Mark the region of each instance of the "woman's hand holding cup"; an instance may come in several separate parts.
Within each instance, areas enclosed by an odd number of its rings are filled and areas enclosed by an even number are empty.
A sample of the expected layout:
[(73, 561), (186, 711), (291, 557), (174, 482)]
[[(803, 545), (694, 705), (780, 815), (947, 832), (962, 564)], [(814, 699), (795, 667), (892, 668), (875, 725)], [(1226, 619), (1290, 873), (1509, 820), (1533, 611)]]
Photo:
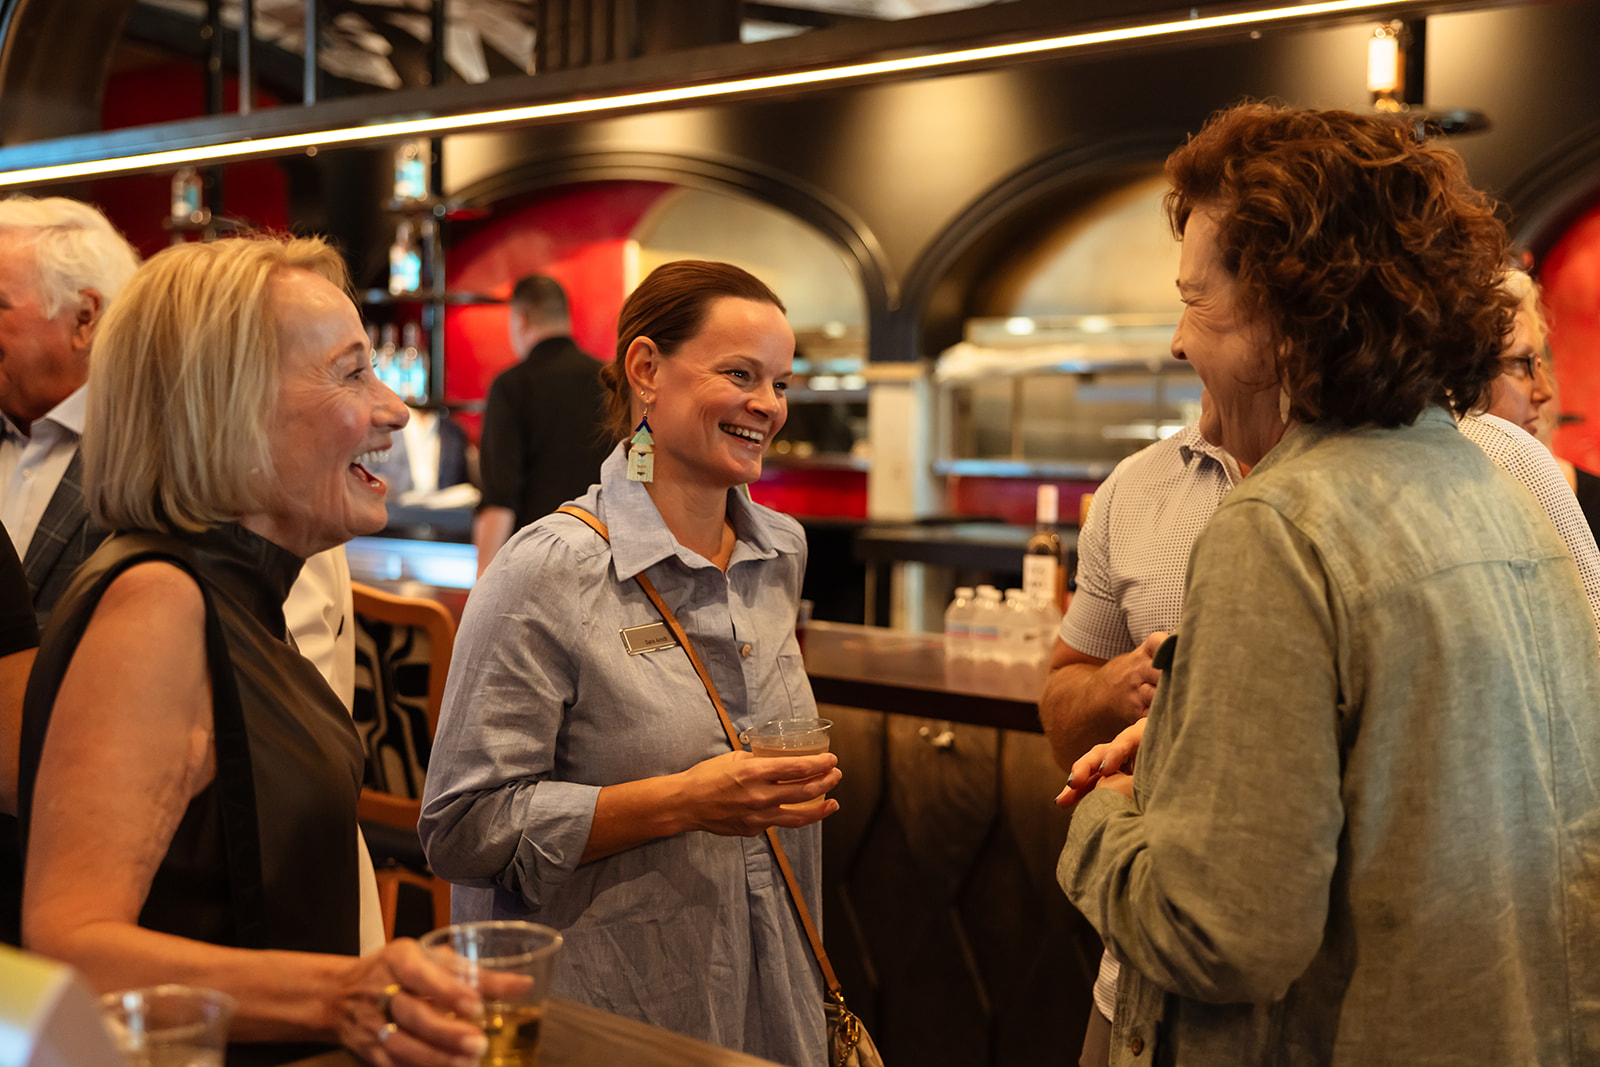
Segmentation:
[(488, 1046), (482, 1028), (470, 1021), (483, 1015), (482, 999), (472, 987), (430, 959), (413, 939), (396, 939), (379, 951), (358, 960), (343, 976), (337, 1003), (336, 1032), (341, 1043), (366, 1061), (384, 1067), (407, 1065), (435, 1065), (444, 1060), (459, 1067), (476, 1067)]
[(838, 810), (838, 801), (824, 799), (827, 792), (836, 787), (843, 776), (832, 753), (790, 756), (757, 756), (738, 750), (704, 760), (681, 773), (691, 828), (729, 836), (755, 836), (770, 826), (793, 828), (816, 822)]

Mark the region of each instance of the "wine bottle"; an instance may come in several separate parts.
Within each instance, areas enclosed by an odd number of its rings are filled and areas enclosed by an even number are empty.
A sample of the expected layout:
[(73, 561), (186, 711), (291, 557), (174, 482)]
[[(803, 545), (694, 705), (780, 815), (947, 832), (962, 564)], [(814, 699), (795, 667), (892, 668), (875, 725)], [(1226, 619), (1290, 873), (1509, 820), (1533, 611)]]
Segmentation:
[(1062, 547), (1058, 529), (1058, 491), (1056, 485), (1038, 485), (1036, 501), (1036, 531), (1025, 546), (1023, 562), (1023, 583), (1026, 594), (1031, 597), (1042, 597), (1059, 606), (1062, 598)]
[(427, 198), (429, 190), (430, 141), (424, 138), (403, 142), (396, 148), (393, 195), (397, 201), (413, 201)]
[(202, 180), (194, 167), (183, 167), (174, 174), (171, 184), (171, 216), (173, 220), (186, 223), (199, 221), (203, 202)]
[(412, 224), (409, 220), (402, 219), (397, 225), (394, 240), (389, 249), (389, 292), (394, 295), (415, 292), (421, 288), (422, 257)]
[(416, 323), (409, 322), (404, 325), (402, 333), (403, 343), (400, 359), (400, 372), (398, 380), (402, 388), (395, 390), (401, 399), (409, 405), (425, 404), (428, 395), (427, 382), (428, 368), (426, 358), (419, 350), (419, 329)]

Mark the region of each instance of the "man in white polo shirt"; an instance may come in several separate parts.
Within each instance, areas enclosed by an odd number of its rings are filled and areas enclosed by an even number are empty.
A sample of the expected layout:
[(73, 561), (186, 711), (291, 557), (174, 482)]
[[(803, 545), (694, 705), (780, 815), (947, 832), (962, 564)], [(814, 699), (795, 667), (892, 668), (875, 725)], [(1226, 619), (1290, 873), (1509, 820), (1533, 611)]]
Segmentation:
[[(1198, 427), (1188, 427), (1122, 461), (1097, 491), (1078, 540), (1077, 588), (1063, 622), (1039, 710), (1056, 761), (1065, 771), (1090, 748), (1111, 739), (1148, 712), (1159, 674), (1151, 664), (1156, 648), (1179, 624), (1187, 564), (1195, 539), (1242, 475), (1237, 462), (1219, 447), (1207, 442)], [(1081, 1064), (1106, 1065), (1116, 987), (1117, 961), (1106, 953), (1097, 979)]]

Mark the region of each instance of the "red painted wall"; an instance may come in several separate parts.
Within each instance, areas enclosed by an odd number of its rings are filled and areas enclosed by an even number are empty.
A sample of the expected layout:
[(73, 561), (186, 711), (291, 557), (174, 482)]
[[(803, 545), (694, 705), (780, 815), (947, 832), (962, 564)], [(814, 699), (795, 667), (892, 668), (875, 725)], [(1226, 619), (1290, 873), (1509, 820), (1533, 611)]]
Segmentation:
[[(1033, 526), (1035, 521), (1038, 482), (1024, 479), (985, 477), (965, 477), (952, 475), (946, 479), (946, 511), (951, 514), (998, 519), (1011, 524)], [(1098, 489), (1098, 481), (1054, 481), (1058, 488), (1058, 515), (1061, 526), (1076, 526), (1079, 522), (1079, 504), (1082, 496)]]
[(857, 471), (814, 469), (776, 469), (765, 465), (761, 479), (750, 486), (751, 496), (756, 502), (780, 512), (797, 516), (863, 519), (867, 517), (866, 473)]
[[(597, 359), (612, 359), (615, 351), (618, 312), (625, 297), (625, 246), (642, 218), (673, 186), (648, 182), (600, 182), (548, 191), (497, 206), (490, 218), (452, 241), (446, 266), (450, 289), (508, 297), (516, 279), (532, 272), (557, 278), (568, 291), (577, 343)], [(446, 397), (453, 402), (483, 398), (493, 377), (521, 356), (511, 350), (507, 333), (508, 308), (498, 305), (451, 307), (446, 315)], [(864, 518), (866, 514), (866, 475), (851, 471), (769, 469), (751, 493), (757, 502), (794, 515)], [(478, 420), (462, 418), (463, 423), (475, 436)]]
[[(560, 281), (568, 293), (576, 343), (598, 359), (610, 359), (615, 347), (618, 312), (625, 297), (624, 259), (626, 242), (645, 213), (672, 186), (647, 182), (604, 182), (564, 188), (499, 206), (488, 220), (452, 244), (447, 254), (446, 267), (450, 290), (480, 292), (507, 299), (517, 278), (539, 272)], [(507, 334), (508, 310), (504, 305), (450, 308), (446, 316), (446, 398), (451, 401), (482, 399), (494, 377), (522, 355), (511, 351)]]
[(1585, 421), (1563, 427), (1556, 436), (1555, 453), (1590, 471), (1600, 472), (1600, 204), (1571, 226), (1548, 255), (1539, 274), (1550, 323), (1550, 338), (1563, 413), (1585, 416)]
[[(103, 129), (107, 130), (198, 117), (205, 113), (205, 75), (199, 64), (174, 64), (116, 73), (108, 81), (102, 113)], [(161, 226), (170, 209), (171, 172), (115, 178), (92, 183), (90, 196), (144, 256), (150, 256), (171, 242), (171, 234)], [(288, 228), (288, 179), (275, 161), (263, 160), (229, 164), (224, 189), (226, 213), (259, 228), (282, 229)], [(237, 109), (238, 83), (230, 78), (225, 85), (224, 106), (229, 112)], [(256, 109), (272, 108), (279, 102), (268, 93), (257, 91)]]

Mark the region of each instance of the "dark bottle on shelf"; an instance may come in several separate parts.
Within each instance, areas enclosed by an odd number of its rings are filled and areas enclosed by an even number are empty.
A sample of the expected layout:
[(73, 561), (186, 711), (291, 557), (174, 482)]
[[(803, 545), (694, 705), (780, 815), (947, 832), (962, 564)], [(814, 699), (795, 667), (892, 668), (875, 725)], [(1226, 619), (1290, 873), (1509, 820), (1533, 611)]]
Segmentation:
[(1036, 501), (1036, 532), (1025, 545), (1023, 563), (1023, 584), (1025, 593), (1031, 598), (1045, 598), (1058, 607), (1061, 603), (1065, 576), (1062, 562), (1062, 544), (1058, 529), (1058, 490), (1055, 485), (1038, 485)]

